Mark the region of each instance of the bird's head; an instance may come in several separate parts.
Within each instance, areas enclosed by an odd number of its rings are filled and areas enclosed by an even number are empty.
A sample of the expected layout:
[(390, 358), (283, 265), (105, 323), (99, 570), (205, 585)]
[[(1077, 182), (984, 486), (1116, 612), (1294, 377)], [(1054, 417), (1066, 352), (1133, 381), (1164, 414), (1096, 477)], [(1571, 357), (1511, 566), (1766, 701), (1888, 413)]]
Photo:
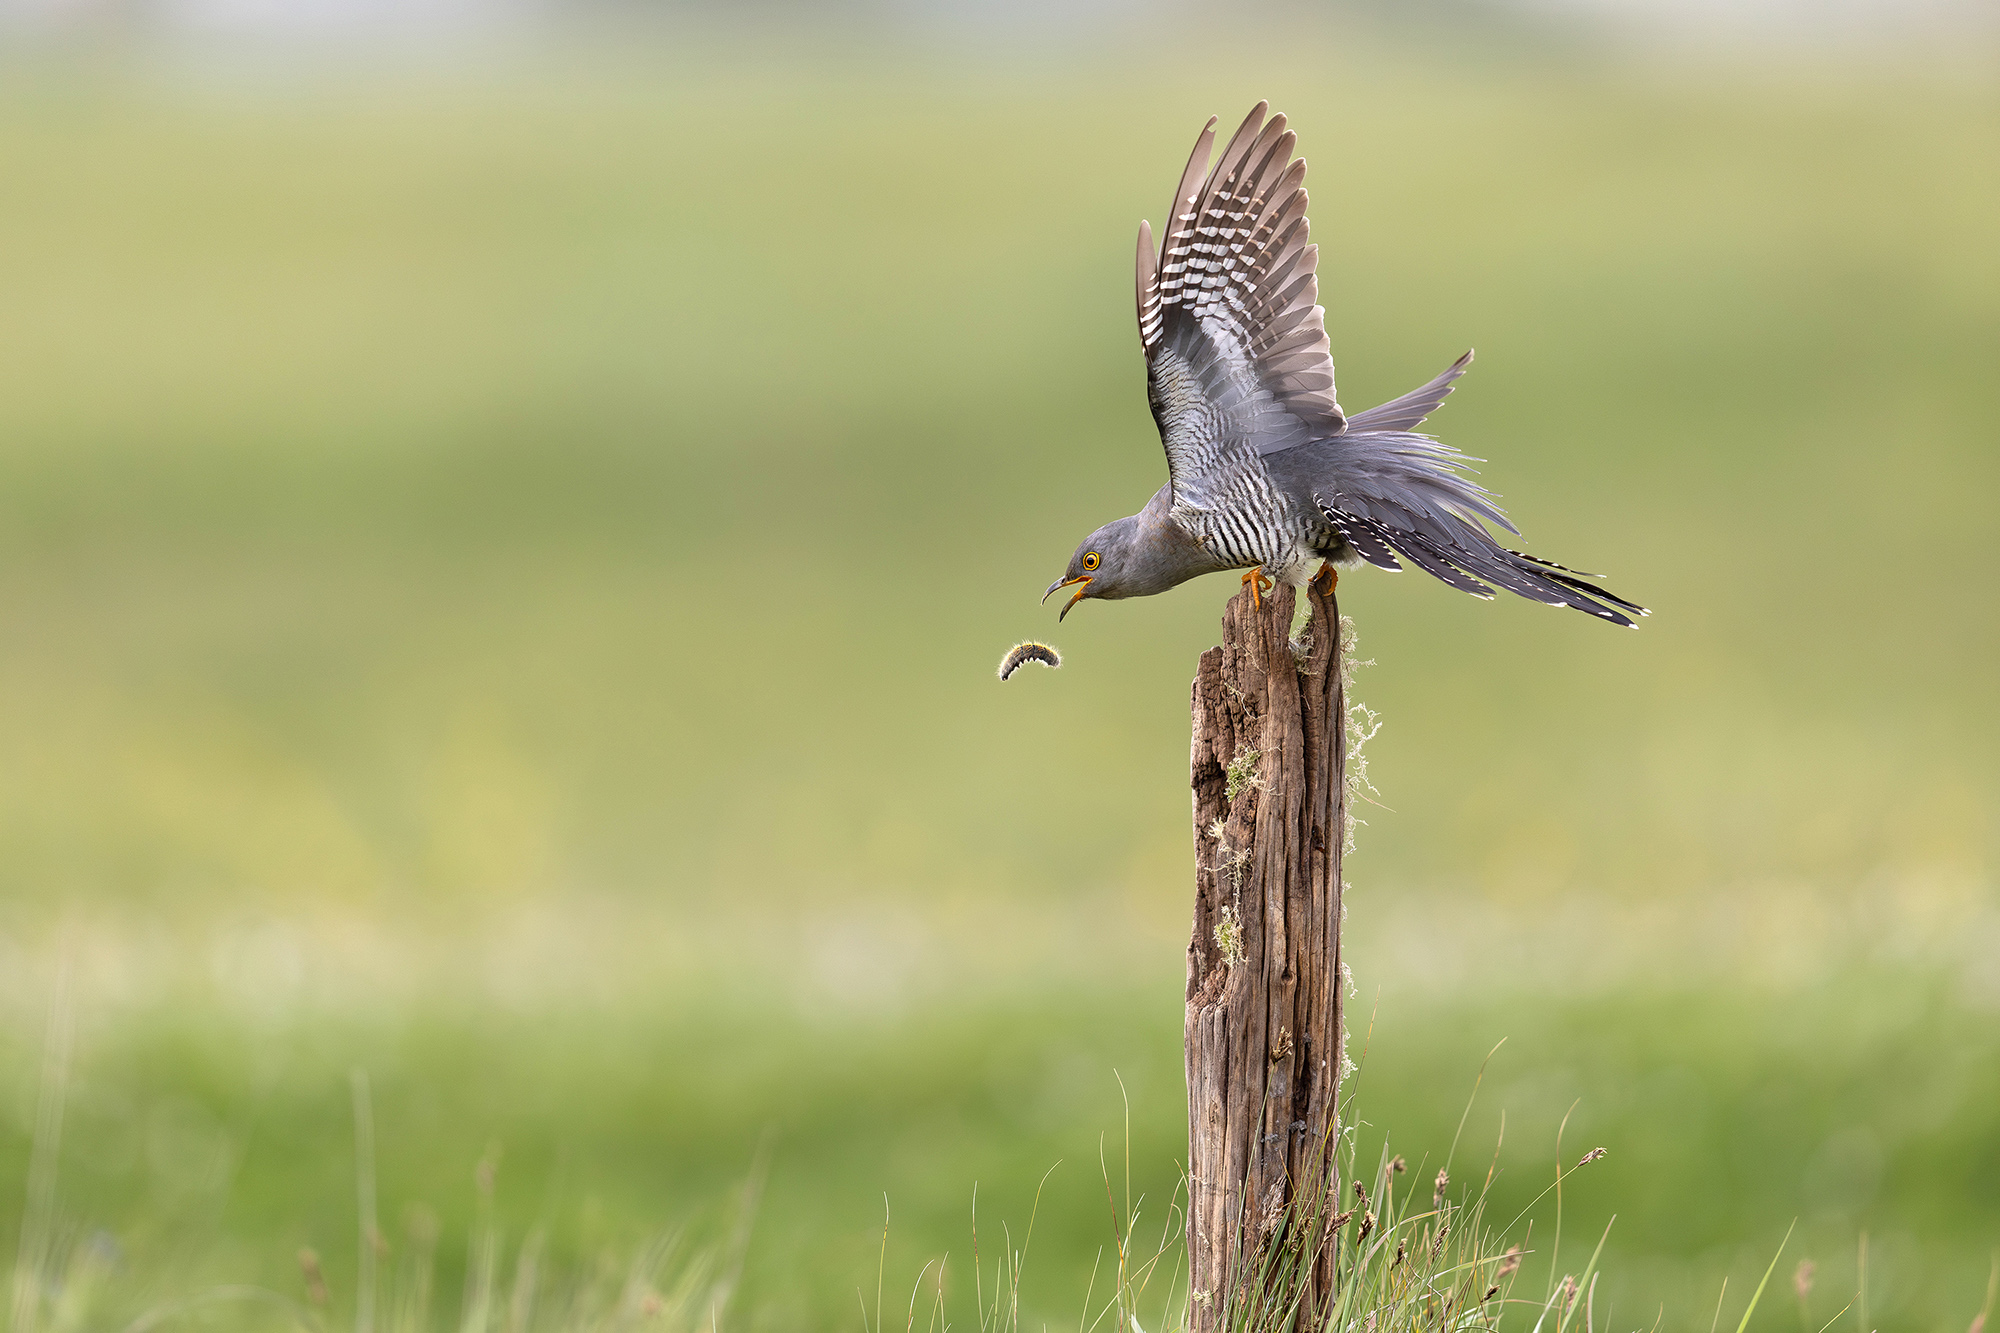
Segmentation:
[(1157, 591), (1144, 576), (1144, 560), (1138, 539), (1139, 517), (1122, 518), (1096, 530), (1080, 544), (1070, 559), (1065, 574), (1045, 591), (1043, 602), (1058, 589), (1073, 586), (1077, 589), (1059, 614), (1059, 621), (1083, 598), (1117, 599)]

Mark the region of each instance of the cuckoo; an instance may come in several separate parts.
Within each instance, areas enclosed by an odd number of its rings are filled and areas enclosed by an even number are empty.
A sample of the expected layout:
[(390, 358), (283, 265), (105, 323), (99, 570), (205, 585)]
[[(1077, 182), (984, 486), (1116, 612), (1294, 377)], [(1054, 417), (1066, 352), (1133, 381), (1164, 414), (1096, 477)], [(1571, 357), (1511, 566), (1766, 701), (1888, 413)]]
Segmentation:
[(1169, 479), (1141, 510), (1090, 533), (1044, 596), (1075, 586), (1058, 619), (1085, 598), (1116, 599), (1157, 594), (1202, 574), (1240, 569), (1255, 598), (1279, 581), (1331, 589), (1339, 568), (1367, 564), (1397, 572), (1400, 556), (1453, 587), (1489, 600), (1495, 587), (1631, 628), (1647, 612), (1560, 565), (1503, 546), (1487, 525), (1518, 535), (1491, 493), (1464, 475), (1471, 457), (1417, 430), (1471, 363), (1470, 351), (1430, 383), (1382, 405), (1348, 417), (1339, 404), (1316, 278), (1317, 246), (1309, 242), (1304, 159), (1293, 159), (1296, 135), (1260, 101), (1208, 170), (1216, 120), (1202, 131), (1183, 176), (1157, 254), (1149, 223), (1140, 225), (1136, 263), (1137, 318), (1146, 361), (1148, 400), (1165, 449)]

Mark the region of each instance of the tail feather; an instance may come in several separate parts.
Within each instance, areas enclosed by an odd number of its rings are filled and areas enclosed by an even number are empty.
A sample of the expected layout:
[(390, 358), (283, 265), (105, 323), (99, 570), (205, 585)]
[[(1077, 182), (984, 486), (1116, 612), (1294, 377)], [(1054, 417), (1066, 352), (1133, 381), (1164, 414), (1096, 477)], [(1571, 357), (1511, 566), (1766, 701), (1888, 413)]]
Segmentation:
[(1588, 595), (1601, 598), (1640, 617), (1651, 615), (1648, 608), (1622, 598), (1597, 585), (1578, 578), (1551, 573), (1543, 576), (1550, 580)]
[(1623, 607), (1632, 605), (1607, 595), (1591, 585), (1540, 571), (1495, 546), (1487, 551), (1461, 548), (1452, 552), (1455, 561), (1473, 572), (1525, 597), (1551, 605), (1569, 607), (1627, 627), (1633, 623), (1628, 617), (1584, 594), (1582, 588), (1601, 595)]
[(1575, 595), (1554, 586), (1534, 573), (1511, 564), (1486, 552), (1461, 546), (1439, 553), (1470, 573), (1517, 595), (1549, 605), (1574, 606), (1578, 600)]
[(1401, 572), (1402, 567), (1395, 558), (1385, 530), (1379, 524), (1331, 505), (1315, 492), (1312, 498), (1322, 514), (1346, 543), (1368, 563), (1392, 572)]
[(1397, 568), (1391, 549), (1448, 585), (1484, 599), (1493, 598), (1493, 585), (1533, 601), (1578, 610), (1615, 624), (1633, 628), (1635, 622), (1625, 612), (1644, 617), (1649, 611), (1551, 563), (1498, 546), (1484, 529), (1460, 517), (1444, 532), (1432, 521), (1411, 513), (1402, 524), (1390, 524), (1334, 504), (1315, 492), (1313, 499), (1331, 526), (1368, 562), (1387, 568)]
[(1457, 567), (1457, 562), (1436, 543), (1416, 532), (1398, 531), (1391, 534), (1398, 550), (1427, 572), (1455, 588), (1489, 601), (1494, 595), (1490, 588)]
[(1569, 568), (1543, 558), (1510, 548), (1506, 548), (1509, 554), (1543, 568), (1586, 579), (1601, 578), (1606, 576)]

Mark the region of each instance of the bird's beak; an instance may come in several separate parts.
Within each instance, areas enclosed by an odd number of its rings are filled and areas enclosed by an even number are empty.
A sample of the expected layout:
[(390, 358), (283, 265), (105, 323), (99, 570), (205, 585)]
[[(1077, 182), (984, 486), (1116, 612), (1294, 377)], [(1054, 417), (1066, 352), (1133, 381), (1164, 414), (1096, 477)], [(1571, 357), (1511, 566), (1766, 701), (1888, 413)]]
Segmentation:
[(1071, 578), (1058, 580), (1050, 585), (1041, 600), (1045, 603), (1050, 595), (1061, 588), (1073, 585), (1082, 585), (1064, 606), (1058, 618), (1060, 623), (1066, 616), (1069, 610), (1087, 595), (1087, 587), (1093, 581), (1090, 575), (1081, 575)]

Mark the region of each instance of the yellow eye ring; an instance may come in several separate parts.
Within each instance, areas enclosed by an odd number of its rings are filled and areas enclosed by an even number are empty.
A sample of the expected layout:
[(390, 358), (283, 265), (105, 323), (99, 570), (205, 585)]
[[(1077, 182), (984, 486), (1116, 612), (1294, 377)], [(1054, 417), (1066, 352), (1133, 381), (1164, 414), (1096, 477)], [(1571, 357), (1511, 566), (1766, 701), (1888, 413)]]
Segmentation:
[(1100, 562), (1099, 552), (1091, 551), (1084, 554), (1081, 564), (1083, 569), (1087, 571), (1094, 571), (1099, 568)]

